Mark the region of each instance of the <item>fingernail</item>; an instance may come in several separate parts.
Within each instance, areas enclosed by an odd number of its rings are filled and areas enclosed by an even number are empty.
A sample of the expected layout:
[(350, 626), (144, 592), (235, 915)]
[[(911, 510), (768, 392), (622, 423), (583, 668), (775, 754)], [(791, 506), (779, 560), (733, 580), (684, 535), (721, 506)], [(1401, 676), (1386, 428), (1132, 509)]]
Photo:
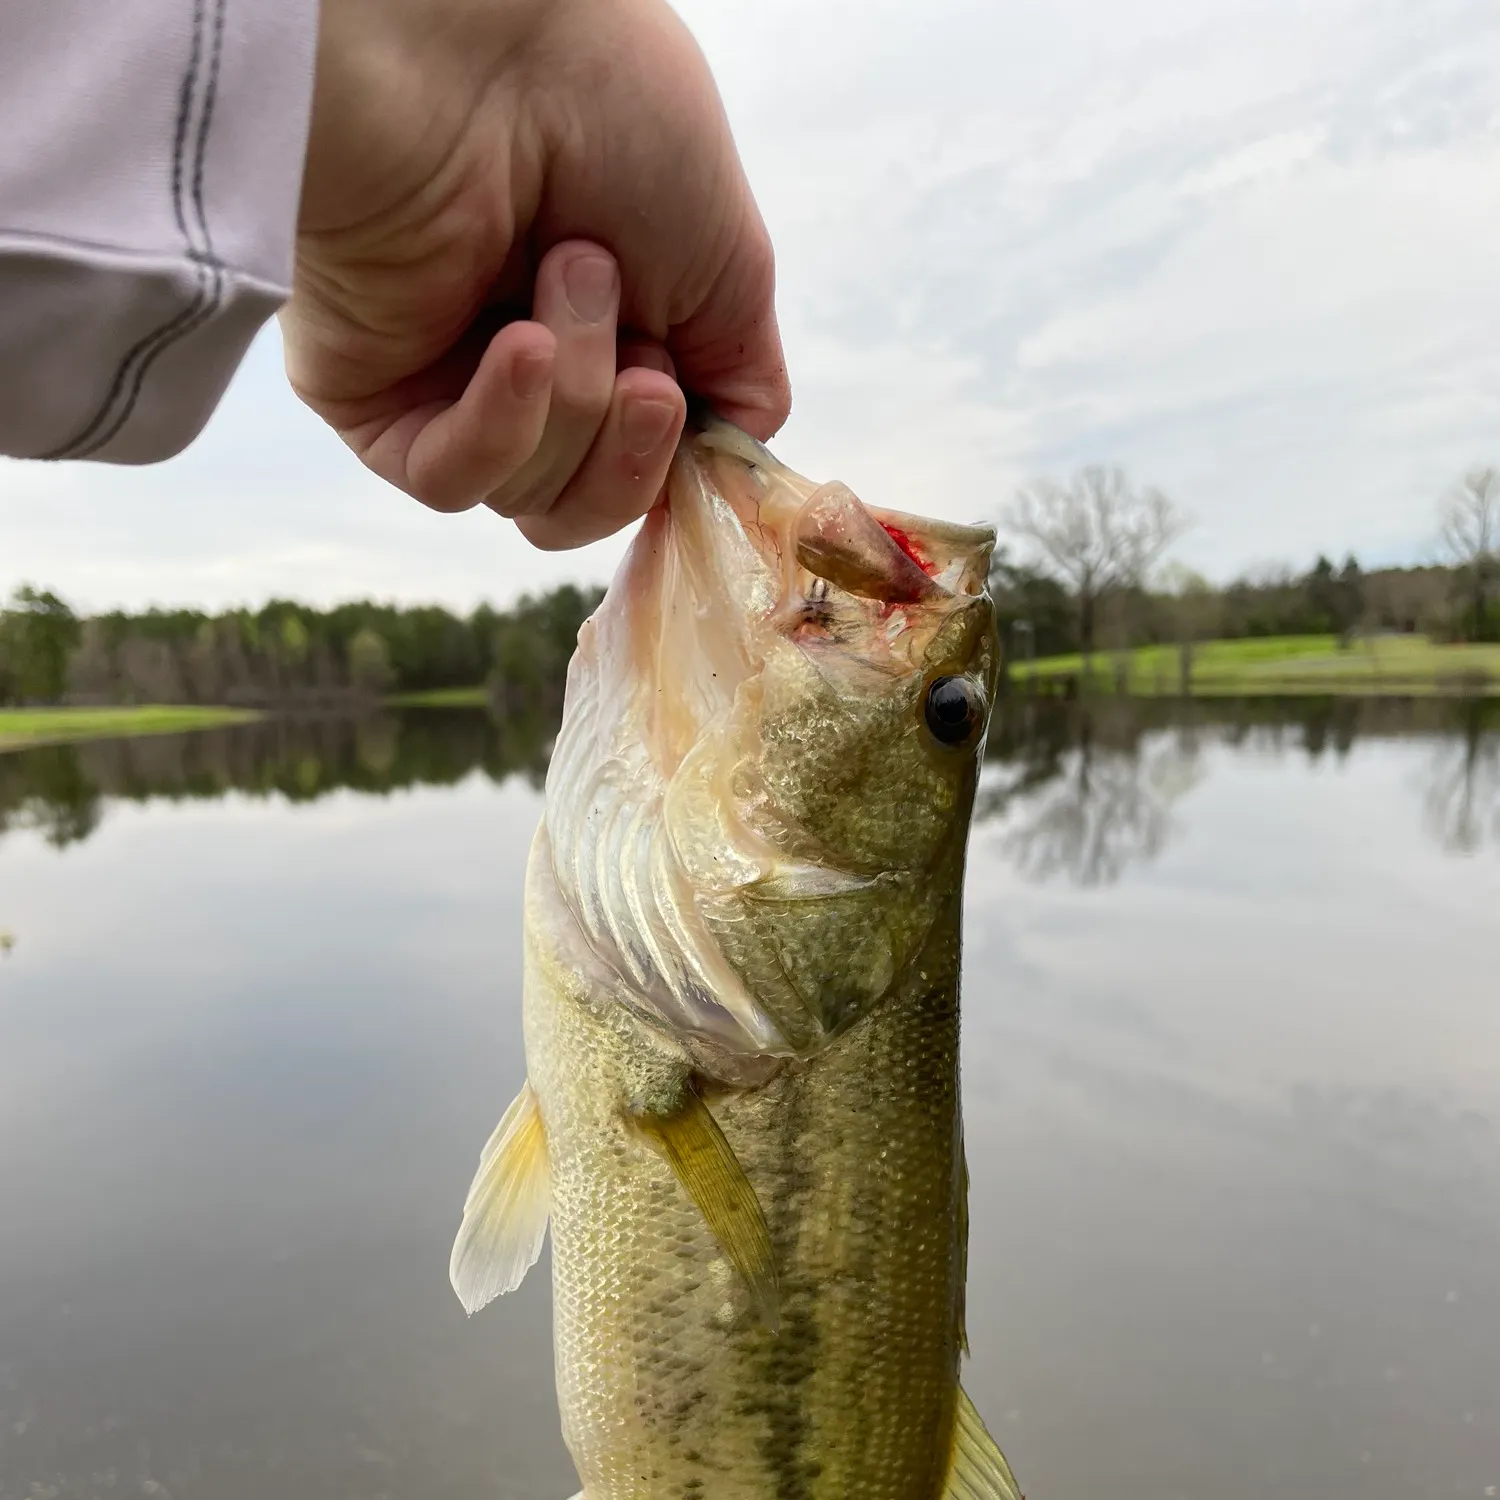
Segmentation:
[(616, 268), (612, 259), (599, 255), (580, 255), (570, 262), (564, 273), (565, 292), (571, 310), (580, 321), (590, 324), (598, 323), (612, 312), (616, 298)]
[(643, 399), (628, 402), (622, 414), (621, 423), (622, 439), (628, 452), (637, 457), (653, 453), (664, 441), (676, 418), (675, 405), (658, 400)]
[(511, 380), (513, 391), (516, 397), (522, 400), (531, 400), (541, 393), (551, 377), (553, 361), (552, 352), (526, 351), (518, 354), (513, 362)]

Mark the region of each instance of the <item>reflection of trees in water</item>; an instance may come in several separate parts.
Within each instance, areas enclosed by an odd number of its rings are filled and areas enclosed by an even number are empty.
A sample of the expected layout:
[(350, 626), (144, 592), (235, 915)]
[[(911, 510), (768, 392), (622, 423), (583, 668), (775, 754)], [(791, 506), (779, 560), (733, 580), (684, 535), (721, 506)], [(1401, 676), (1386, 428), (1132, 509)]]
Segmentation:
[[(1001, 699), (991, 729), (976, 819), (1002, 822), (999, 845), (1033, 879), (1064, 875), (1082, 884), (1109, 883), (1133, 863), (1159, 855), (1171, 836), (1177, 804), (1202, 773), (1202, 749), (1217, 742), (1251, 753), (1346, 757), (1360, 737), (1423, 738), (1434, 747), (1423, 787), (1429, 827), (1444, 849), (1467, 853), (1491, 837), (1500, 845), (1500, 703), (1383, 699), (1190, 701), (1109, 699), (1075, 702), (1018, 695)], [(429, 708), (361, 717), (271, 717), (254, 724), (193, 733), (0, 753), (0, 830), (32, 827), (59, 848), (86, 838), (98, 824), (106, 800), (217, 798), (231, 792), (305, 803), (345, 788), (376, 795), (418, 785), (451, 785), (478, 771), (497, 783), (519, 774), (540, 788), (556, 729), (556, 708), (503, 713)]]
[(1036, 702), (1003, 706), (986, 759), (1008, 766), (1010, 775), (988, 766), (975, 817), (1005, 820), (996, 844), (1027, 878), (1040, 881), (1062, 876), (1084, 886), (1114, 883), (1132, 862), (1152, 860), (1164, 847), (1171, 831), (1173, 805), (1200, 779), (1199, 732), (1192, 724), (1168, 728), (1150, 726), (1127, 699), (1093, 705), (1073, 705), (1057, 716)]
[(307, 803), (345, 788), (376, 795), (419, 785), (452, 785), (478, 770), (497, 783), (517, 774), (540, 787), (556, 729), (556, 714), (539, 711), (500, 717), (477, 710), (425, 709), (359, 718), (269, 718), (255, 723), (177, 736), (158, 736), (31, 749), (0, 755), (0, 831), (33, 827), (58, 848), (85, 839), (99, 824), (105, 799), (176, 801), (219, 798), (231, 792)]
[(59, 848), (86, 838), (97, 826), (101, 816), (101, 794), (84, 773), (70, 747), (42, 747), (0, 758), (0, 834), (12, 828), (32, 828), (41, 832), (48, 843)]
[(1434, 837), (1449, 853), (1468, 854), (1477, 851), (1489, 837), (1500, 843), (1500, 704), (1476, 702), (1456, 706), (1453, 731), (1435, 745), (1428, 773), (1424, 801), (1427, 824)]
[(1435, 745), (1426, 791), (1428, 826), (1444, 848), (1459, 853), (1475, 849), (1489, 836), (1500, 842), (1500, 702), (1374, 698), (1207, 700), (1102, 699), (1079, 702), (1019, 695), (1001, 700), (993, 720), (976, 820), (1005, 820), (997, 844), (1028, 878), (1042, 880), (1062, 875), (1081, 885), (1111, 884), (1134, 862), (1156, 858), (1171, 837), (1175, 805), (1202, 775), (1202, 748), (1217, 742), (1249, 753), (1347, 759), (1359, 738), (1421, 738)]

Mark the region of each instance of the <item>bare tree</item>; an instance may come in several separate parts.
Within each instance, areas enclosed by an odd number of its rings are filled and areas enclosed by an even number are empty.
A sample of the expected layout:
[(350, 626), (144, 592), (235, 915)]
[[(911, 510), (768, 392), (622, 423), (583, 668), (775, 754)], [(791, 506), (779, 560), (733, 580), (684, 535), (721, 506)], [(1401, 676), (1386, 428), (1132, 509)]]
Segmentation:
[(1442, 502), (1440, 539), (1444, 549), (1466, 581), (1472, 618), (1473, 637), (1482, 639), (1488, 628), (1488, 608), (1491, 586), (1500, 572), (1500, 470), (1492, 466), (1478, 466), (1468, 471)]
[(1120, 590), (1142, 585), (1151, 568), (1184, 529), (1185, 520), (1167, 496), (1152, 487), (1137, 493), (1118, 466), (1088, 466), (1078, 471), (1066, 485), (1044, 478), (1021, 488), (1001, 518), (1005, 528), (1030, 545), (1038, 565), (1073, 592), (1078, 612), (1080, 642), (1085, 659), (1093, 652), (1099, 601)]

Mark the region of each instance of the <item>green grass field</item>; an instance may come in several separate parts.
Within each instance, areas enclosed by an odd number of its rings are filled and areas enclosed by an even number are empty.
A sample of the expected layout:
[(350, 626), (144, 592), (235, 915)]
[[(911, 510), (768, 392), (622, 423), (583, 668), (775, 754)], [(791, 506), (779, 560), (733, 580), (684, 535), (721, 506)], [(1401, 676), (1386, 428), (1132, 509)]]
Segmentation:
[(0, 752), (29, 746), (57, 744), (84, 740), (186, 732), (253, 720), (259, 716), (255, 711), (212, 707), (146, 705), (137, 707), (0, 709)]
[(427, 707), (436, 708), (459, 707), (484, 707), (487, 701), (487, 691), (484, 685), (474, 687), (442, 689), (394, 695), (384, 700), (387, 705), (395, 707)]
[[(1500, 695), (1500, 645), (1439, 645), (1422, 636), (1385, 636), (1359, 640), (1342, 649), (1333, 635), (1205, 641), (1193, 647), (1190, 693), (1197, 696), (1293, 695), (1297, 694)], [(1183, 689), (1179, 647), (1167, 644), (1093, 655), (1086, 685), (1091, 692), (1119, 692), (1123, 667), (1125, 692), (1138, 696), (1179, 695)], [(1011, 679), (1018, 684), (1034, 681), (1037, 687), (1060, 688), (1068, 678), (1082, 678), (1083, 660), (1076, 654), (1010, 664)]]

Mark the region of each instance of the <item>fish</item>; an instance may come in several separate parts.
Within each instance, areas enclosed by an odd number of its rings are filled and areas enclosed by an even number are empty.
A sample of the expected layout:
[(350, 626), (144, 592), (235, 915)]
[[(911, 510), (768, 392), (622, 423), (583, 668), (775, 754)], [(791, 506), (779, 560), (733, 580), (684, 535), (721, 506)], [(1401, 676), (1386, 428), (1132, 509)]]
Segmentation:
[(868, 507), (843, 483), (813, 484), (736, 427), (708, 418), (682, 438), (660, 503), (646, 516), (601, 604), (580, 631), (526, 875), (523, 1010), (527, 1080), (482, 1152), (452, 1252), (450, 1280), (470, 1314), (519, 1284), (551, 1233), (555, 1376), (563, 1434), (588, 1500), (1021, 1500), (1014, 1474), (962, 1388), (968, 1220), (959, 1072), (959, 991), (963, 876), (970, 817), (997, 674), (998, 640), (986, 579), (995, 532)]

